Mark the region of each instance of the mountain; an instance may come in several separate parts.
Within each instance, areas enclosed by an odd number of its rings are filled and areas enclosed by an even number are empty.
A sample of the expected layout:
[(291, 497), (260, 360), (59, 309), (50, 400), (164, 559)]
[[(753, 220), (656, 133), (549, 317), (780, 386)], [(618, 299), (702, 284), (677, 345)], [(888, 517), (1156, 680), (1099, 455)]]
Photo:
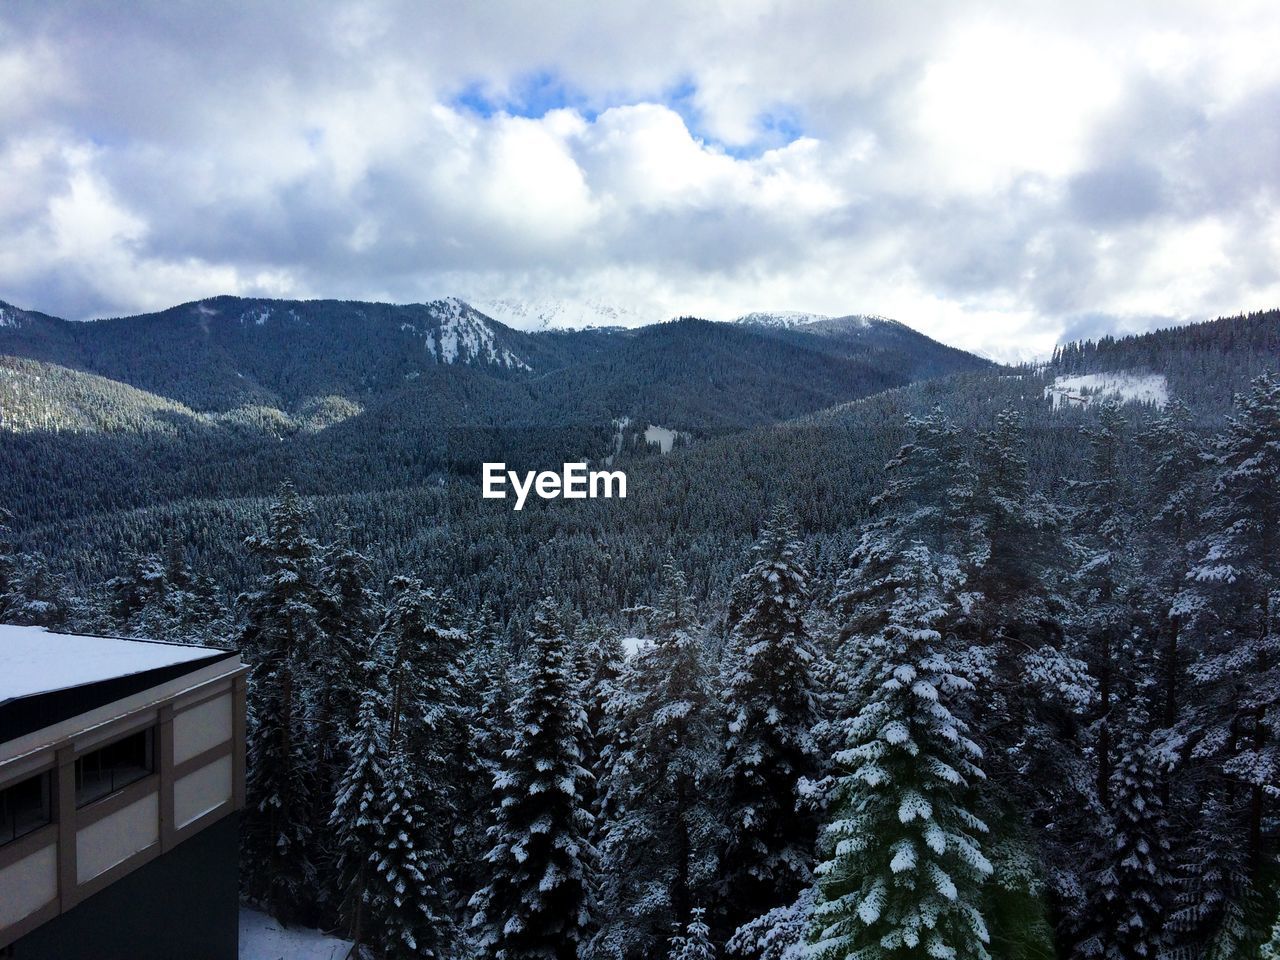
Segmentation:
[[(892, 324), (844, 337), (824, 331), (789, 336), (781, 346), (770, 329), (714, 324), (690, 319), (632, 329), (529, 332), (516, 330), (455, 298), (409, 305), (332, 301), (286, 301), (218, 297), (148, 314), (78, 324), (0, 303), (6, 323), (0, 329), (0, 355), (39, 361), (121, 383), (205, 413), (226, 414), (248, 407), (267, 407), (292, 415), (331, 397), (365, 408), (436, 383), (444, 366), (459, 369), (455, 380), (471, 382), (478, 393), (520, 396), (528, 421), (583, 419), (606, 423), (619, 415), (679, 418), (686, 429), (724, 429), (784, 418), (907, 382), (915, 376), (903, 370), (928, 367), (934, 374), (983, 366), (985, 362)], [(713, 384), (698, 413), (682, 414), (683, 397), (707, 382)], [(454, 416), (456, 423), (475, 418), (476, 403)]]
[[(778, 387), (771, 377), (751, 382), (734, 403), (750, 394), (761, 417), (752, 427), (699, 433), (665, 457), (643, 437), (645, 418), (625, 427), (590, 421), (640, 387), (663, 394), (673, 423), (698, 420), (699, 385), (719, 362), (742, 352), (749, 330), (698, 321), (658, 325), (620, 338), (628, 352), (521, 382), (483, 377), (467, 366), (440, 367), (430, 389), (413, 386), (322, 430), (294, 426), (270, 435), (223, 418), (210, 427), (182, 418), (170, 433), (0, 432), (0, 500), (21, 518), (20, 537), (87, 582), (115, 575), (121, 549), (156, 549), (169, 530), (189, 541), (192, 555), (233, 586), (250, 573), (239, 540), (261, 526), (274, 484), (289, 476), (307, 496), (322, 538), (351, 526), (383, 575), (413, 566), (449, 584), (469, 603), (486, 597), (503, 611), (520, 610), (554, 583), (567, 602), (594, 603), (603, 595), (625, 605), (647, 595), (665, 555), (674, 555), (702, 588), (724, 590), (773, 503), (790, 502), (802, 529), (822, 543), (814, 565), (840, 564), (854, 544), (848, 538), (883, 482), (883, 466), (905, 438), (904, 418), (940, 407), (971, 437), (990, 427), (997, 413), (1011, 407), (1027, 419), (1030, 478), (1039, 491), (1060, 491), (1063, 478), (1081, 478), (1087, 453), (1086, 426), (1098, 407), (1054, 403), (1051, 388), (1063, 378), (1106, 372), (1111, 378), (1163, 378), (1170, 399), (1184, 401), (1203, 431), (1220, 429), (1235, 394), (1280, 357), (1280, 313), (1274, 312), (1074, 347), (1049, 365), (1012, 369), (978, 363), (968, 370), (881, 390), (781, 420), (767, 419), (764, 396)], [(474, 465), (482, 457), (545, 468), (568, 450), (614, 453), (629, 477), (627, 501), (539, 502), (515, 515), (504, 502), (479, 500)], [(675, 354), (708, 358), (685, 377), (670, 376), (661, 392), (650, 363)], [(623, 363), (636, 373), (611, 398), (587, 385), (610, 381), (609, 363)], [(487, 417), (487, 426), (432, 426), (466, 406)], [(1132, 393), (1126, 409), (1135, 436), (1155, 410)], [(570, 397), (556, 410), (543, 406), (537, 386), (551, 382)], [(780, 342), (766, 340), (752, 362), (764, 363)], [(583, 402), (586, 417), (569, 416)], [(794, 354), (797, 363), (822, 355)]]
[(651, 425), (677, 431), (684, 444), (773, 424), (932, 376), (987, 369), (989, 363), (895, 325), (880, 325), (846, 337), (686, 319), (632, 329), (528, 332), (513, 329), (458, 300), (406, 305), (329, 301), (286, 301), (217, 297), (149, 314), (79, 324), (0, 303), (0, 403), (0, 501), (32, 525), (180, 501), (265, 496), (286, 476), (312, 495), (342, 495), (472, 478), (485, 460), (503, 460), (526, 469), (650, 450), (643, 436)]

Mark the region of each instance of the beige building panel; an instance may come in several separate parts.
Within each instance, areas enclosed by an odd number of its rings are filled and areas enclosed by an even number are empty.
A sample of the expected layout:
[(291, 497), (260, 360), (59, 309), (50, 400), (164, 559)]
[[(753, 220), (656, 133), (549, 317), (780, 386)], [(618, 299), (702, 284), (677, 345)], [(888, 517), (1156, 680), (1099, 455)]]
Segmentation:
[(77, 882), (83, 884), (159, 841), (159, 793), (153, 792), (131, 804), (79, 830), (76, 837)]

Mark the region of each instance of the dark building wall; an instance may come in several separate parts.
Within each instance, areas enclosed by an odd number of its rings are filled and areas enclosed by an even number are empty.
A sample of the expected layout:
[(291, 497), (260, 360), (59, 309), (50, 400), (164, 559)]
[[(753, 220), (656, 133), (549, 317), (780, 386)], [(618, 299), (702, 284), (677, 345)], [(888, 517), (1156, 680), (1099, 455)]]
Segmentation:
[(237, 960), (238, 948), (238, 814), (231, 814), (17, 941), (11, 955), (16, 960)]

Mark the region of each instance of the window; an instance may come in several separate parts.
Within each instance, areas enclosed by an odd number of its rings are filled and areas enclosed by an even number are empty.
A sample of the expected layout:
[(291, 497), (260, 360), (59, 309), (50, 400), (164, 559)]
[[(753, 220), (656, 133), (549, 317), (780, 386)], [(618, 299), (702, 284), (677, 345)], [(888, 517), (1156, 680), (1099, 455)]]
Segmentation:
[(52, 821), (51, 792), (51, 774), (46, 772), (11, 785), (0, 791), (0, 845), (6, 844), (34, 831)]
[(75, 764), (76, 806), (82, 807), (144, 778), (154, 771), (154, 728), (149, 728), (113, 742), (77, 759)]

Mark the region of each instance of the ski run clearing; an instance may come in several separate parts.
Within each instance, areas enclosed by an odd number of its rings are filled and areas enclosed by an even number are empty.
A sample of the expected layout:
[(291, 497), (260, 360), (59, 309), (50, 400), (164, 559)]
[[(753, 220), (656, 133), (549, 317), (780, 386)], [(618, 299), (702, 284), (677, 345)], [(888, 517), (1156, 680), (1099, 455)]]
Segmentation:
[(1057, 376), (1052, 384), (1045, 386), (1045, 397), (1051, 400), (1053, 409), (1069, 406), (1086, 407), (1096, 400), (1116, 399), (1123, 403), (1137, 403), (1150, 404), (1162, 409), (1168, 402), (1168, 390), (1166, 378), (1161, 374), (1139, 374), (1123, 372)]

